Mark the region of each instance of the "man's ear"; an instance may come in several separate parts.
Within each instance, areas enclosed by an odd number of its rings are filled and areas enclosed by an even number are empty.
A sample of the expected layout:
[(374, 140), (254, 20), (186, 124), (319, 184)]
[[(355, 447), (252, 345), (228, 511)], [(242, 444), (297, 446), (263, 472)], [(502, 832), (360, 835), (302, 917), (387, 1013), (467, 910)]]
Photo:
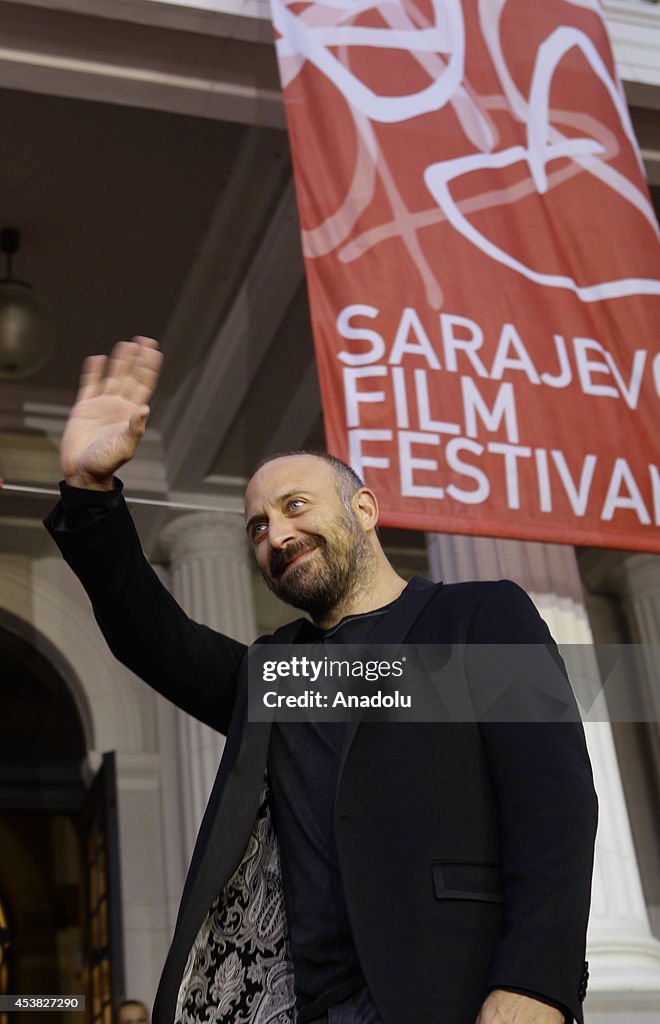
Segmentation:
[(353, 495), (352, 502), (355, 513), (365, 532), (375, 529), (378, 525), (379, 513), (379, 508), (377, 499), (374, 492), (364, 486)]

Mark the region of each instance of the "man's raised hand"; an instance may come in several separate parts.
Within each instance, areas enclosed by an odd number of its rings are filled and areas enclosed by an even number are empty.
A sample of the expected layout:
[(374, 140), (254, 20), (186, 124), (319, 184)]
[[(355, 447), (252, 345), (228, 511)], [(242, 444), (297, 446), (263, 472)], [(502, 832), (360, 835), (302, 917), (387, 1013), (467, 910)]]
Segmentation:
[(117, 342), (109, 356), (89, 356), (83, 364), (78, 394), (63, 434), (60, 451), (62, 472), (67, 482), (73, 486), (103, 490), (111, 490), (113, 473), (132, 458), (144, 433), (149, 412), (148, 402), (156, 386), (163, 358), (156, 341), (145, 337), (135, 337), (129, 342)]

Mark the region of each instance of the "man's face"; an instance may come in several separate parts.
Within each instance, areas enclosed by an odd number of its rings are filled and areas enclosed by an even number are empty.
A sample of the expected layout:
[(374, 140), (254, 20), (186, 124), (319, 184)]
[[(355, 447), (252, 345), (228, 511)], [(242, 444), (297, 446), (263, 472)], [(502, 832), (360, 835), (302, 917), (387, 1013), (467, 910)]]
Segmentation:
[(339, 494), (336, 475), (331, 465), (314, 456), (296, 455), (273, 460), (260, 468), (251, 480), (246, 491), (246, 519), (248, 536), (253, 547), (258, 566), (269, 588), (284, 601), (308, 612), (315, 618), (322, 616), (342, 602), (366, 572), (371, 554), (369, 541), (354, 511), (347, 508)]
[(148, 1017), (145, 1009), (143, 1005), (139, 1003), (129, 1003), (120, 1007), (116, 1016), (116, 1024), (148, 1024)]

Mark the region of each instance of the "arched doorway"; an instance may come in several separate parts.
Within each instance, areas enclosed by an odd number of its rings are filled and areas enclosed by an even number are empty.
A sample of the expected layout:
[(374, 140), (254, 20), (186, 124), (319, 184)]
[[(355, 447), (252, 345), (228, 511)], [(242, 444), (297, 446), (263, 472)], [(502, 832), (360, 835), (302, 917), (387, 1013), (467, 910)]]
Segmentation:
[[(114, 912), (107, 870), (114, 857), (107, 848), (108, 782), (112, 789), (112, 757), (105, 759), (100, 779), (88, 790), (82, 778), (87, 746), (81, 716), (66, 682), (50, 660), (35, 646), (11, 630), (0, 626), (0, 883), (0, 896), (9, 939), (3, 960), (4, 982), (10, 993), (32, 995), (85, 994), (88, 1000), (87, 1020), (110, 1024), (113, 1000), (124, 996), (113, 988), (110, 922)], [(60, 1024), (80, 1024), (80, 1014), (58, 1012), (52, 1015)], [(30, 1024), (26, 1013), (12, 1012), (12, 1024)]]

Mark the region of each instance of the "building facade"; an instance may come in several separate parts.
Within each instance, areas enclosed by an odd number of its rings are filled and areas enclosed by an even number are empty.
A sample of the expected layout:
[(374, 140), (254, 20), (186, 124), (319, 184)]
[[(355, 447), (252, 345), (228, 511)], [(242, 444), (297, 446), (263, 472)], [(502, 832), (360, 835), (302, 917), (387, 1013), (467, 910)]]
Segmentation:
[[(28, 487), (52, 489), (59, 478), (58, 445), (83, 356), (138, 332), (159, 338), (167, 361), (144, 443), (123, 477), (129, 494), (170, 504), (133, 506), (146, 553), (178, 600), (193, 617), (247, 642), (291, 617), (257, 580), (243, 532), (242, 492), (253, 466), (266, 451), (325, 446), (290, 162), (267, 3), (253, 0), (2, 0), (0, 68), (2, 224), (22, 231), (14, 268), (45, 300), (58, 330), (56, 349), (49, 362), (28, 378), (0, 377), (0, 477)], [(129, 996), (151, 1003), (169, 942), (194, 839), (222, 749), (223, 739), (153, 693), (108, 654), (84, 595), (40, 524), (53, 499), (40, 493), (0, 491), (0, 813), (0, 921), (11, 933), (0, 979), (8, 992), (93, 992), (90, 1020), (109, 1020), (112, 1001)], [(530, 592), (559, 642), (582, 645), (596, 672), (592, 643), (645, 643), (646, 722), (590, 722), (587, 730), (601, 806), (589, 947), (591, 979), (586, 1008), (587, 1024), (652, 1024), (660, 1004), (660, 645), (660, 559), (655, 555), (385, 529), (384, 544), (399, 572), (447, 580), (512, 577)], [(656, 206), (660, 205), (660, 6), (644, 0), (608, 0), (604, 12)]]

